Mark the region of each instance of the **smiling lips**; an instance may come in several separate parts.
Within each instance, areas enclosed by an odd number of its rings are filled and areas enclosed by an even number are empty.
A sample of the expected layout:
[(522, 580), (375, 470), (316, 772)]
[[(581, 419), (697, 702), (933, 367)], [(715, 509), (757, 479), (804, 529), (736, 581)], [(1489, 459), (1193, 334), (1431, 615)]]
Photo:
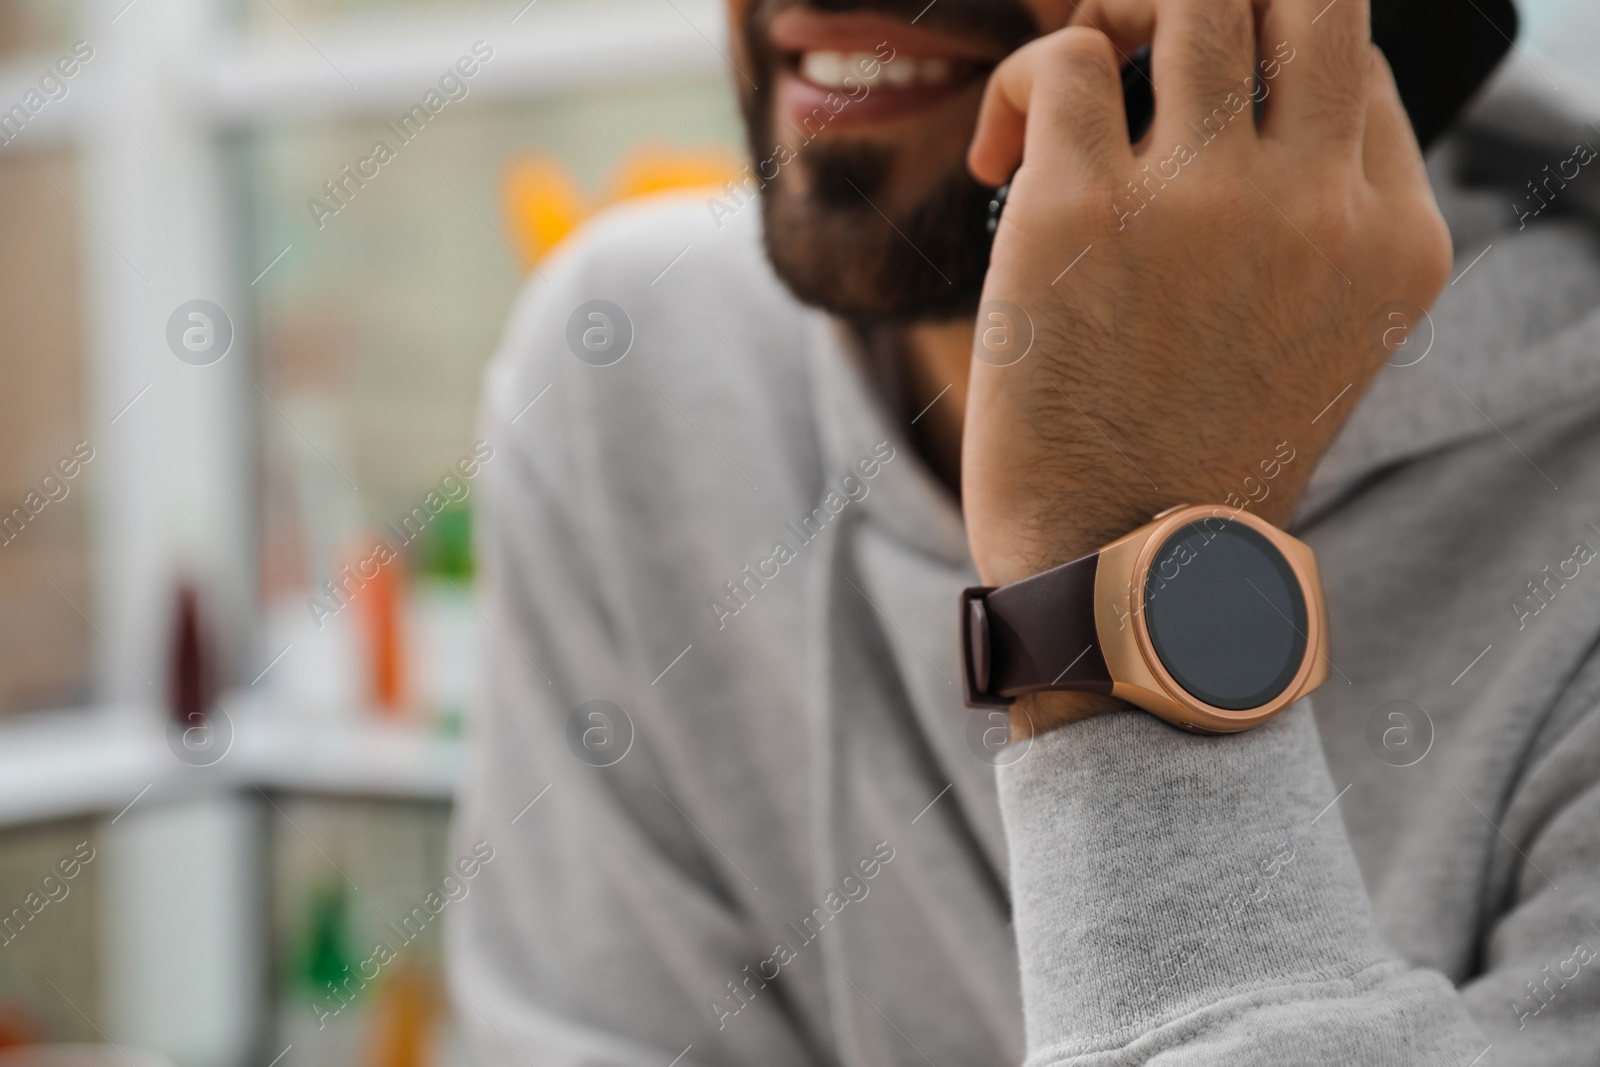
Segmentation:
[[(983, 79), (1001, 57), (998, 51), (972, 40), (874, 13), (826, 14), (802, 7), (786, 9), (771, 22), (769, 33), (772, 46), (781, 57), (778, 92), (779, 117), (798, 125), (833, 96), (829, 127), (853, 127), (902, 117), (928, 109)], [(849, 101), (841, 110), (837, 107), (840, 96)]]

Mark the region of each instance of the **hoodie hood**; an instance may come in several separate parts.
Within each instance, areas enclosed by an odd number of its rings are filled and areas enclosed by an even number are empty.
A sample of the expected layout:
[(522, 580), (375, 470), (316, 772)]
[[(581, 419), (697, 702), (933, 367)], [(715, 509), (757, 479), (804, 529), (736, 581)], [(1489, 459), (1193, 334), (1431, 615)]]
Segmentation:
[(1520, 49), (1493, 76), (1459, 126), (1430, 153), (1428, 169), (1457, 250), (1452, 279), (1413, 338), (1426, 352), (1408, 365), (1385, 366), (1324, 456), (1297, 511), (1296, 526), (1314, 522), (1369, 477), (1408, 459), (1485, 435), (1503, 436), (1515, 448), (1518, 427), (1578, 408), (1600, 406), (1600, 92), (1553, 61)]

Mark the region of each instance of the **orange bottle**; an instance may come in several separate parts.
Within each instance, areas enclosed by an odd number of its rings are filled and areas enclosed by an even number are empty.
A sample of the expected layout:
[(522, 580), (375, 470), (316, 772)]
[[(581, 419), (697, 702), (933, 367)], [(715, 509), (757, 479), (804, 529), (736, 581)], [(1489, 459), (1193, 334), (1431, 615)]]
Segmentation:
[(369, 694), (375, 707), (392, 716), (404, 709), (404, 637), (402, 616), (404, 605), (404, 581), (402, 559), (395, 558), (377, 568), (377, 574), (366, 581), (357, 598), (365, 632), (368, 663)]
[(416, 965), (403, 961), (383, 982), (371, 1015), (371, 1026), (366, 1061), (367, 1067), (429, 1067), (434, 1033), (440, 1012), (441, 998), (436, 983)]

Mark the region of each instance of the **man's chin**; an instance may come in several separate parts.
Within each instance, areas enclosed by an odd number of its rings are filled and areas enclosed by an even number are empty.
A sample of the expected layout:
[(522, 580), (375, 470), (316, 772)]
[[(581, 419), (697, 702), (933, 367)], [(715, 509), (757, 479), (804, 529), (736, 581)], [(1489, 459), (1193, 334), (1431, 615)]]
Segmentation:
[(827, 180), (799, 192), (780, 181), (763, 191), (764, 243), (777, 275), (802, 302), (854, 322), (890, 324), (947, 320), (975, 313), (990, 258), (985, 209), (992, 194), (962, 171), (945, 178), (904, 217), (891, 222), (858, 190), (853, 204), (819, 190)]

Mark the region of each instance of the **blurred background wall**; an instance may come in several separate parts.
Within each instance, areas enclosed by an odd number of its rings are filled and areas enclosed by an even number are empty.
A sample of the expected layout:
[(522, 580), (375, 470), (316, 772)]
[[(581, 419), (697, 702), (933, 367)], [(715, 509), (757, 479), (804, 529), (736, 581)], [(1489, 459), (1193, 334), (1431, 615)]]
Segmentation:
[[(742, 152), (717, 0), (5, 0), (0, 12), (0, 255), (0, 1051), (34, 1042), (124, 1043), (183, 1066), (461, 1063), (438, 963), (438, 921), (418, 925), (377, 979), (357, 988), (344, 982), (464, 857), (446, 855), (445, 830), (472, 684), (472, 469), (479, 379), (517, 292), (542, 257), (589, 214), (625, 198), (724, 182)], [(1524, 0), (1524, 43), (1600, 84), (1600, 11), (1588, 0)], [(354, 584), (380, 538), (400, 557)]]
[[(591, 214), (627, 197), (724, 182), (738, 165), (740, 132), (724, 69), (721, 9), (711, 0), (518, 0), (508, 5), (419, 0), (7, 0), (0, 8), (0, 110), (0, 183), (0, 956), (0, 1049), (30, 1042), (129, 1043), (185, 1065), (461, 1062), (438, 965), (440, 921), (405, 924), (456, 862), (444, 840), (470, 686), (473, 630), (471, 524), (479, 379), (519, 289), (553, 245)], [(400, 949), (375, 982), (348, 983), (381, 938)], [(381, 538), (401, 557), (372, 580), (351, 583)]]

